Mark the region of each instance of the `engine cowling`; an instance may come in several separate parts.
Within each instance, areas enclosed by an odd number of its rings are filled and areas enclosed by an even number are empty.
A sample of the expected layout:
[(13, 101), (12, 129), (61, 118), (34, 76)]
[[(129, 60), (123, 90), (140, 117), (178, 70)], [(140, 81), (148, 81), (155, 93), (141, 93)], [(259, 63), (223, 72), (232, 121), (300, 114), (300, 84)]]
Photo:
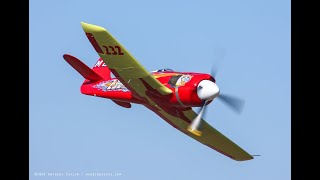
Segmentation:
[(210, 100), (217, 96), (219, 92), (219, 88), (215, 85), (213, 77), (207, 74), (195, 74), (197, 75), (191, 74), (193, 75), (184, 75), (180, 76), (176, 82), (175, 82), (173, 87), (172, 90), (174, 93), (171, 99), (170, 100), (170, 104), (175, 106), (188, 107), (201, 107), (204, 99), (208, 99)]

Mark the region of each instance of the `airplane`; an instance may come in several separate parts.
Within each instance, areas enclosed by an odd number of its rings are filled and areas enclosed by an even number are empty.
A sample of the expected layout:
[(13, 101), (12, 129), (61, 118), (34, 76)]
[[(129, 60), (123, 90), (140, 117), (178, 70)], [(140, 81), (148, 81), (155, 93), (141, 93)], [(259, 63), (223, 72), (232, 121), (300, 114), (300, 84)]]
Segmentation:
[[(116, 104), (125, 108), (131, 108), (131, 104), (141, 104), (155, 113), (172, 126), (188, 136), (222, 154), (236, 161), (244, 161), (253, 159), (253, 155), (251, 155), (206, 122), (202, 119), (206, 106), (210, 104), (214, 99), (219, 98), (228, 105), (235, 110), (240, 110), (239, 100), (226, 95), (220, 94), (220, 90), (216, 83), (214, 75), (204, 73), (188, 72), (177, 72), (169, 68), (165, 68), (149, 72), (104, 28), (96, 25), (81, 22), (82, 27), (88, 39), (100, 57), (91, 69), (77, 58), (68, 54), (64, 54), (63, 57), (67, 63), (71, 65), (74, 69), (84, 77), (84, 81), (81, 86), (80, 90), (82, 94), (92, 96), (110, 99)], [(198, 114), (193, 111), (192, 107), (202, 107)], [(110, 76), (112, 72), (114, 77)]]

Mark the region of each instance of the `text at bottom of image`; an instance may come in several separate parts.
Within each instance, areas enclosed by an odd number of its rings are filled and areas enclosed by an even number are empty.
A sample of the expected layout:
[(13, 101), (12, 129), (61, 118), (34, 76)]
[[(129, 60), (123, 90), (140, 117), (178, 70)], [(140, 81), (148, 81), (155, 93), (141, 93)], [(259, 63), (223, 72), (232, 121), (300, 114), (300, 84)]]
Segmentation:
[(113, 177), (117, 177), (122, 175), (122, 173), (120, 172), (35, 172), (34, 171), (33, 176), (43, 177), (44, 176), (53, 176), (57, 177), (62, 176), (68, 176), (72, 177), (79, 176), (98, 177), (107, 177), (105, 176)]

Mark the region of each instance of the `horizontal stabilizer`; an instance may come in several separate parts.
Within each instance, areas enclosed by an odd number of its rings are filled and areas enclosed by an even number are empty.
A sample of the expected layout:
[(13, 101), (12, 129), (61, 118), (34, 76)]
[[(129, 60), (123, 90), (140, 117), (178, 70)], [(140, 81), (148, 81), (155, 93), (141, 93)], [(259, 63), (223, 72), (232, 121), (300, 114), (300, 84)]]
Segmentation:
[(94, 81), (98, 81), (103, 79), (103, 78), (86, 65), (78, 59), (77, 58), (67, 54), (64, 54), (63, 57), (71, 66), (81, 74), (84, 78), (94, 82)]

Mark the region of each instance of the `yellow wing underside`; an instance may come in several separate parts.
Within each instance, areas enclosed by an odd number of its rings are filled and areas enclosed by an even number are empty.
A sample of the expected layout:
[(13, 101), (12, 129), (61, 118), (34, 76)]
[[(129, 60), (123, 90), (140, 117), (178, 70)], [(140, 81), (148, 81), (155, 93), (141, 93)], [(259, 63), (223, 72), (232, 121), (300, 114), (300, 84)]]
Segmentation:
[[(171, 123), (175, 125), (177, 129), (194, 139), (205, 145), (235, 160), (239, 161), (243, 161), (253, 159), (253, 157), (221, 133), (210, 125), (204, 120), (202, 118), (201, 127), (202, 134), (201, 136), (197, 136), (187, 131), (187, 129), (190, 124), (182, 119), (181, 117), (175, 116), (172, 115), (168, 113), (160, 107), (158, 107), (159, 111), (157, 112), (161, 113), (163, 118), (169, 120)], [(182, 111), (182, 112), (187, 119), (191, 122), (197, 115), (191, 108), (190, 110)]]
[[(107, 30), (99, 26), (98, 26), (81, 22), (81, 24), (89, 40), (99, 55), (114, 74), (122, 83), (134, 93), (138, 95), (139, 97), (144, 98), (150, 103), (148, 108), (155, 112), (165, 120), (182, 132), (200, 142), (233, 159), (240, 161), (253, 159), (253, 157), (203, 120), (201, 126), (202, 136), (196, 136), (189, 132), (187, 129), (190, 123), (186, 122), (186, 119), (182, 119), (181, 117), (172, 115), (154, 102), (146, 94), (147, 89), (143, 81), (149, 86), (157, 91), (162, 95), (167, 95), (172, 93), (172, 91), (157, 80), (124, 48)], [(190, 122), (196, 117), (196, 113), (190, 108), (190, 110), (182, 111), (185, 117)]]

